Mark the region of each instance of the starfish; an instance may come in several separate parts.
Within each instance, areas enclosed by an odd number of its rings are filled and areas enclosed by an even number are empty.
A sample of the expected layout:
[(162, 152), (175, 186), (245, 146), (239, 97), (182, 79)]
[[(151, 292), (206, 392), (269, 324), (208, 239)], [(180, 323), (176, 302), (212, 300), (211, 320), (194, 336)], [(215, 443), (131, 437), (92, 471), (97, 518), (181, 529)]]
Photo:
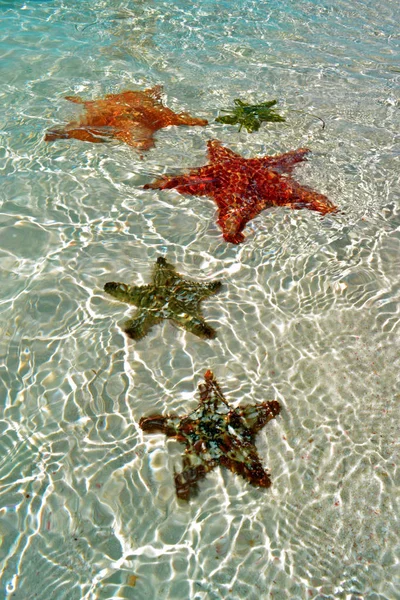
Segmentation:
[(83, 105), (86, 111), (79, 121), (72, 121), (64, 127), (49, 130), (45, 136), (45, 141), (49, 142), (58, 139), (73, 138), (84, 141), (99, 143), (108, 141), (113, 137), (141, 150), (147, 150), (154, 146), (153, 133), (159, 129), (172, 125), (204, 126), (208, 123), (206, 119), (194, 118), (187, 113), (176, 113), (162, 104), (161, 99), (162, 86), (157, 86), (143, 91), (126, 91), (119, 94), (107, 94), (104, 99), (85, 101), (78, 96), (67, 96), (66, 100)]
[(259, 130), (262, 122), (266, 121), (273, 122), (283, 122), (287, 120), (275, 112), (274, 106), (277, 104), (277, 100), (269, 101), (257, 104), (251, 104), (244, 102), (239, 99), (234, 100), (235, 108), (221, 110), (229, 114), (217, 117), (215, 122), (234, 125), (239, 123), (239, 133), (244, 126), (249, 133)]
[(209, 283), (198, 283), (184, 278), (176, 272), (174, 267), (162, 257), (158, 257), (154, 270), (151, 284), (142, 286), (130, 286), (123, 283), (109, 282), (105, 284), (104, 290), (119, 300), (135, 305), (138, 309), (132, 318), (124, 323), (124, 331), (132, 339), (139, 340), (147, 334), (153, 325), (159, 323), (164, 319), (168, 319), (187, 330), (200, 337), (209, 339), (214, 338), (216, 334), (215, 330), (204, 321), (200, 311), (200, 301), (218, 292), (222, 284), (218, 281), (213, 281)]
[(237, 244), (244, 240), (243, 230), (246, 224), (263, 210), (275, 206), (284, 206), (294, 209), (307, 208), (324, 214), (337, 211), (335, 205), (325, 196), (297, 183), (290, 175), (296, 163), (303, 161), (310, 150), (303, 148), (278, 155), (247, 159), (229, 149), (223, 147), (218, 140), (209, 140), (208, 145), (209, 164), (190, 170), (188, 174), (165, 176), (149, 184), (145, 184), (144, 189), (175, 189), (182, 194), (210, 196), (214, 199), (218, 207), (218, 224), (221, 228), (226, 241)]
[(142, 418), (138, 425), (148, 433), (162, 433), (187, 445), (183, 458), (183, 471), (175, 474), (175, 485), (178, 498), (188, 501), (198, 490), (197, 482), (205, 477), (207, 473), (219, 465), (223, 466), (240, 475), (253, 485), (266, 488), (271, 485), (269, 473), (263, 468), (254, 443), (255, 436), (267, 422), (276, 417), (280, 412), (280, 405), (276, 400), (244, 406), (234, 409), (226, 401), (212, 372), (208, 370), (204, 376), (205, 384), (199, 384), (200, 400), (198, 407), (191, 414), (181, 417), (174, 415), (156, 415)]

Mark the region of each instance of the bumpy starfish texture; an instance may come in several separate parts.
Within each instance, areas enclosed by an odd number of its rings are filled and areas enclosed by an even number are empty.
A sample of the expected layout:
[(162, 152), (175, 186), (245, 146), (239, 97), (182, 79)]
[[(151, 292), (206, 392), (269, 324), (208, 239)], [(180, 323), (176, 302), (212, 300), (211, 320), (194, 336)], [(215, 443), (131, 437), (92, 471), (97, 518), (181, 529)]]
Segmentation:
[(244, 102), (239, 99), (235, 99), (234, 102), (235, 107), (230, 109), (222, 109), (222, 112), (226, 112), (227, 114), (216, 118), (216, 122), (234, 125), (239, 124), (239, 133), (243, 127), (245, 127), (249, 133), (259, 130), (262, 122), (284, 122), (286, 119), (277, 113), (273, 107), (278, 103), (274, 100), (257, 104), (251, 104)]
[(199, 384), (200, 400), (198, 407), (191, 414), (181, 417), (174, 415), (156, 415), (142, 418), (139, 423), (140, 427), (148, 433), (162, 433), (185, 444), (186, 448), (183, 458), (183, 471), (175, 474), (175, 485), (178, 498), (188, 501), (198, 490), (197, 482), (205, 477), (207, 473), (219, 465), (227, 468), (243, 477), (254, 486), (268, 488), (271, 484), (269, 473), (263, 468), (254, 443), (256, 434), (272, 419), (280, 413), (280, 406), (277, 400), (243, 406), (233, 410), (226, 401), (212, 372), (208, 370), (205, 374), (205, 384)]
[(263, 210), (275, 206), (284, 206), (294, 209), (308, 208), (324, 215), (336, 211), (336, 206), (325, 196), (314, 191), (310, 188), (299, 184), (290, 175), (296, 163), (303, 161), (310, 150), (303, 148), (279, 155), (247, 159), (222, 146), (218, 140), (210, 140), (208, 144), (209, 165), (190, 170), (188, 174), (164, 176), (152, 183), (145, 185), (144, 189), (175, 189), (182, 194), (208, 196), (214, 199), (218, 207), (218, 224), (221, 228), (226, 241), (237, 244), (244, 240), (243, 230), (246, 224)]
[(161, 101), (161, 86), (157, 86), (143, 91), (128, 91), (118, 94), (107, 94), (104, 99), (85, 101), (78, 96), (69, 96), (65, 98), (72, 102), (83, 105), (85, 112), (79, 121), (74, 121), (63, 127), (49, 130), (45, 136), (45, 141), (53, 141), (57, 139), (73, 138), (84, 141), (99, 143), (109, 141), (112, 137), (120, 140), (140, 150), (147, 150), (154, 146), (153, 133), (164, 127), (174, 125), (205, 126), (208, 120), (192, 117), (187, 113), (178, 114), (163, 105)]
[(185, 279), (163, 257), (159, 257), (154, 268), (151, 284), (142, 286), (130, 286), (123, 283), (109, 282), (105, 284), (104, 290), (122, 302), (126, 302), (135, 305), (138, 309), (132, 318), (125, 322), (123, 329), (130, 338), (138, 340), (144, 337), (155, 324), (159, 323), (164, 319), (169, 319), (179, 326), (200, 337), (210, 339), (215, 337), (216, 333), (214, 329), (205, 322), (200, 310), (200, 302), (219, 291), (222, 284), (218, 281), (213, 281), (209, 283), (200, 283)]

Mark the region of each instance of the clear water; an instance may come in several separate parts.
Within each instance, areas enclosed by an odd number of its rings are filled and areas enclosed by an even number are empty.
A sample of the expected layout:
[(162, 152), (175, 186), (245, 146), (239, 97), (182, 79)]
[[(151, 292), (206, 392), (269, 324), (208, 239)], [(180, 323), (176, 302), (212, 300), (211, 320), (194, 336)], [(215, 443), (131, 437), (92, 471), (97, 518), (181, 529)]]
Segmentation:
[[(0, 514), (1, 597), (20, 599), (250, 600), (335, 599), (400, 599), (398, 503), (399, 493), (398, 440), (400, 351), (399, 68), (398, 4), (389, 0), (204, 1), (17, 0), (0, 2), (1, 161)], [(215, 222), (215, 206), (211, 200), (143, 190), (142, 186), (161, 174), (204, 164), (206, 140), (215, 138), (247, 157), (284, 152), (304, 145), (314, 150), (310, 161), (296, 168), (296, 178), (330, 197), (343, 212), (323, 218), (309, 211), (265, 210), (246, 227), (247, 241), (238, 247), (225, 243)], [(228, 400), (234, 405), (277, 398), (284, 410), (257, 438), (259, 452), (274, 481), (269, 491), (254, 488), (230, 473), (217, 468), (202, 482), (199, 497), (185, 507), (176, 502), (172, 470), (179, 465), (182, 447), (160, 435), (144, 435), (138, 427), (140, 417), (157, 411), (187, 413), (197, 404), (194, 393), (207, 368), (213, 369)], [(116, 143), (93, 145), (72, 140), (44, 144), (43, 131), (76, 115), (79, 108), (62, 100), (65, 95), (79, 94), (87, 98), (163, 83), (167, 106), (210, 119), (206, 128), (171, 128), (157, 132), (157, 146), (142, 159), (128, 146)], [(107, 280), (148, 282), (152, 263), (162, 253), (183, 273), (198, 280), (222, 279), (224, 291), (203, 306), (206, 317), (218, 330), (216, 341), (202, 341), (165, 323), (137, 344), (126, 340), (119, 327), (130, 310), (101, 292)], [(267, 124), (253, 135), (213, 122), (219, 111), (237, 97), (254, 101), (277, 98), (287, 124)], [(316, 119), (289, 110), (306, 110), (325, 119), (325, 130)]]

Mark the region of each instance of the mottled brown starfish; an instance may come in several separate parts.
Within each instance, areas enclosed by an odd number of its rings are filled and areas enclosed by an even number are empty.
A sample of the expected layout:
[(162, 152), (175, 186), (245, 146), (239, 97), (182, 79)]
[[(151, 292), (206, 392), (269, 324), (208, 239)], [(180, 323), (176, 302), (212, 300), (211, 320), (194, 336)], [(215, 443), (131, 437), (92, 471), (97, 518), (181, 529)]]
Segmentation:
[(246, 224), (264, 209), (275, 206), (286, 206), (293, 209), (307, 208), (324, 214), (337, 211), (336, 207), (327, 197), (299, 184), (289, 175), (297, 163), (304, 160), (310, 150), (303, 148), (280, 155), (247, 159), (222, 146), (218, 140), (210, 140), (208, 144), (209, 163), (203, 167), (192, 169), (188, 174), (164, 176), (152, 183), (145, 185), (143, 189), (167, 189), (174, 188), (182, 194), (210, 196), (214, 199), (219, 209), (217, 222), (223, 232), (223, 236), (226, 241), (237, 244), (244, 240), (243, 230)]
[(212, 372), (208, 370), (205, 374), (205, 384), (199, 384), (200, 400), (198, 407), (191, 414), (181, 417), (174, 415), (156, 415), (142, 418), (139, 423), (140, 427), (148, 433), (162, 433), (187, 445), (183, 459), (183, 471), (174, 475), (177, 497), (184, 500), (190, 500), (191, 495), (197, 492), (197, 482), (205, 477), (207, 473), (219, 464), (242, 476), (252, 485), (266, 488), (272, 484), (268, 472), (263, 468), (254, 443), (255, 436), (267, 422), (276, 417), (280, 412), (280, 406), (277, 400), (243, 406), (233, 410), (226, 401)]
[(178, 114), (163, 105), (161, 101), (161, 86), (157, 86), (143, 91), (128, 91), (118, 94), (107, 94), (104, 99), (85, 101), (78, 96), (67, 96), (66, 99), (72, 102), (83, 105), (86, 111), (79, 121), (74, 121), (63, 127), (49, 130), (45, 136), (45, 142), (53, 141), (57, 139), (74, 138), (79, 140), (97, 143), (108, 141), (112, 138), (118, 139), (140, 150), (147, 150), (154, 146), (153, 133), (160, 129), (172, 125), (204, 126), (208, 123), (206, 119), (194, 118), (187, 113)]
[(154, 325), (165, 319), (169, 320), (202, 338), (214, 338), (216, 334), (215, 330), (204, 321), (200, 309), (200, 301), (218, 292), (222, 284), (218, 281), (213, 281), (209, 283), (199, 283), (183, 278), (165, 258), (159, 257), (154, 268), (151, 284), (142, 286), (130, 286), (123, 283), (109, 282), (105, 284), (104, 290), (122, 302), (126, 302), (139, 307), (134, 316), (124, 324), (124, 331), (131, 338), (137, 340), (143, 338)]

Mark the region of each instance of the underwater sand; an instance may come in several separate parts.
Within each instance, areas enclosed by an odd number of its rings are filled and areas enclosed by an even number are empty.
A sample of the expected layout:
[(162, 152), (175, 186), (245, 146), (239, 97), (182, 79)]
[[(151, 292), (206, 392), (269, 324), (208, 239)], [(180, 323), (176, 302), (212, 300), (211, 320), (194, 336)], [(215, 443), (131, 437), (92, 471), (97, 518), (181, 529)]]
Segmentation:
[[(284, 3), (273, 0), (210, 1), (0, 1), (1, 176), (0, 249), (0, 528), (1, 598), (21, 600), (298, 600), (391, 600), (400, 598), (399, 463), (400, 362), (399, 57), (398, 8), (394, 2), (301, 0)], [(214, 203), (210, 199), (141, 189), (158, 176), (205, 164), (206, 141), (214, 137), (245, 157), (275, 154), (306, 146), (314, 151), (308, 162), (295, 168), (294, 178), (328, 196), (342, 212), (324, 217), (306, 210), (271, 209), (247, 224), (243, 245), (226, 244), (216, 223)], [(228, 401), (235, 406), (276, 398), (283, 410), (257, 437), (258, 451), (273, 480), (271, 489), (258, 489), (219, 467), (201, 483), (199, 496), (186, 506), (176, 500), (172, 472), (180, 467), (182, 446), (159, 435), (144, 435), (137, 425), (142, 416), (160, 412), (187, 413), (197, 405), (195, 391), (206, 370), (212, 368)], [(44, 131), (76, 118), (82, 109), (62, 99), (75, 94), (88, 99), (162, 83), (167, 106), (210, 120), (206, 128), (168, 128), (156, 133), (156, 146), (141, 159), (133, 149), (117, 142), (96, 145), (72, 140), (44, 143)], [(128, 340), (119, 327), (133, 310), (102, 292), (106, 281), (148, 283), (154, 261), (162, 254), (186, 277), (207, 281), (219, 278), (225, 286), (220, 294), (203, 303), (204, 316), (219, 333), (214, 341), (202, 340), (165, 322), (138, 343)], [(287, 123), (265, 123), (256, 134), (214, 122), (219, 112), (237, 98), (255, 102), (276, 98)], [(290, 110), (303, 110), (325, 119), (325, 130), (316, 118)]]

